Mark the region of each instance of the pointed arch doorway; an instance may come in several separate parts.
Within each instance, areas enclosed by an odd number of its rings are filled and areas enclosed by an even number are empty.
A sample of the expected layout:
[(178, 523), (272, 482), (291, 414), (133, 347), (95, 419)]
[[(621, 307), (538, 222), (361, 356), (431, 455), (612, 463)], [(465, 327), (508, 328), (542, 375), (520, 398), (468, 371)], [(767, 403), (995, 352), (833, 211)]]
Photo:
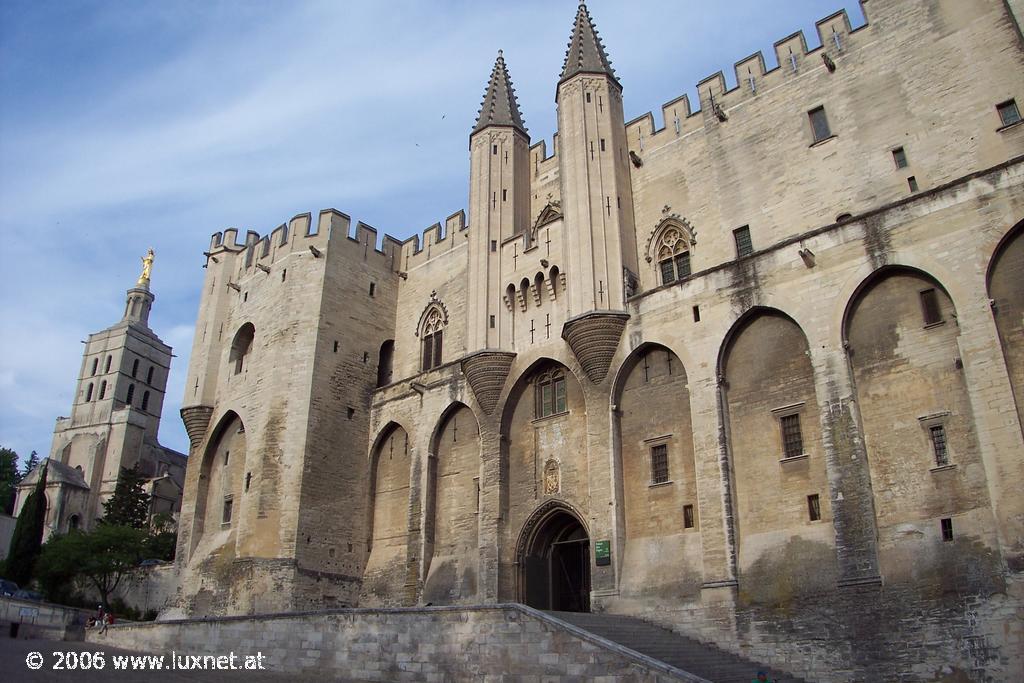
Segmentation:
[(539, 508), (523, 528), (517, 555), (519, 562), (519, 600), (525, 604), (538, 609), (589, 613), (591, 584), (589, 535), (580, 518), (564, 504), (551, 504)]

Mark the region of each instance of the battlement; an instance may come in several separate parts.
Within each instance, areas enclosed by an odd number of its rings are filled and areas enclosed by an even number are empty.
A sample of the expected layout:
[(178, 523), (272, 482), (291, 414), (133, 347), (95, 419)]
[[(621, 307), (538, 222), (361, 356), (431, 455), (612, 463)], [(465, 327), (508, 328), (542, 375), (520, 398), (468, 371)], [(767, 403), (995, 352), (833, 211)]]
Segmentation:
[(422, 242), (419, 234), (415, 234), (401, 243), (401, 265), (400, 270), (406, 272), (425, 263), (435, 257), (447, 252), (459, 245), (458, 236), (468, 229), (464, 209), (447, 216), (444, 224), (436, 223), (425, 229), (422, 234)]
[(768, 70), (763, 53), (759, 51), (734, 63), (735, 86), (728, 88), (724, 72), (719, 71), (697, 82), (698, 109), (693, 109), (689, 95), (684, 94), (662, 105), (662, 126), (657, 128), (652, 112), (648, 112), (626, 123), (627, 137), (631, 149), (641, 152), (656, 141), (652, 139), (668, 131), (668, 139), (680, 137), (726, 120), (730, 109), (738, 106), (815, 69), (834, 69), (836, 61), (859, 43), (859, 33), (869, 28), (867, 9), (868, 0), (861, 0), (860, 4), (865, 17), (865, 24), (854, 29), (845, 8), (816, 22), (819, 45), (810, 49), (802, 31), (798, 31), (774, 43), (776, 66)]
[(530, 159), (530, 166), (535, 177), (557, 168), (558, 133), (553, 134), (552, 145), (550, 156), (548, 153), (546, 141), (542, 139), (529, 147)]

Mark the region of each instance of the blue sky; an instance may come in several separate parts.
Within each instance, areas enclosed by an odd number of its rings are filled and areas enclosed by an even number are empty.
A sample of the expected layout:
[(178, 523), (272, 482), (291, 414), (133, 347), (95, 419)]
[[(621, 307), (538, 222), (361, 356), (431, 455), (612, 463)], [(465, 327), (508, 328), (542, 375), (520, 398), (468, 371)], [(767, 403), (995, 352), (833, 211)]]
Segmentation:
[[(147, 247), (155, 248), (153, 330), (176, 350), (160, 434), (162, 444), (187, 452), (187, 438), (178, 416), (210, 233), (231, 227), (265, 233), (298, 213), (332, 207), (402, 239), (465, 207), (468, 187), (468, 139), (497, 50), (502, 47), (533, 142), (550, 139), (555, 127), (554, 93), (577, 1), (378, 2), (254, 0), (0, 0), (0, 386), (0, 445), (45, 456), (50, 448), (55, 417), (69, 413), (83, 349), (80, 340), (118, 321)], [(847, 0), (738, 0), (722, 4), (694, 0), (593, 0), (587, 3), (622, 84), (627, 120), (652, 110), (660, 126), (660, 105), (686, 92), (695, 103), (695, 83), (721, 69), (733, 85), (733, 63), (761, 49), (770, 68), (775, 65), (772, 43), (802, 28), (811, 47), (818, 44), (813, 22), (845, 7), (855, 27), (864, 23), (858, 2)]]

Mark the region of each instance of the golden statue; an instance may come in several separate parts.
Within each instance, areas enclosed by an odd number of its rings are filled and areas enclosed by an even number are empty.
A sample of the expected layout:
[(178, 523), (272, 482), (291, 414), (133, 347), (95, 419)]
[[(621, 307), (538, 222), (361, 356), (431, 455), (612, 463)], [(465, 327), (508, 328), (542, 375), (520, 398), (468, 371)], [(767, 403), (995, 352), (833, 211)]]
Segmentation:
[(141, 258), (143, 266), (141, 274), (137, 282), (138, 285), (148, 285), (150, 279), (152, 267), (155, 255), (154, 249), (150, 248), (145, 256)]

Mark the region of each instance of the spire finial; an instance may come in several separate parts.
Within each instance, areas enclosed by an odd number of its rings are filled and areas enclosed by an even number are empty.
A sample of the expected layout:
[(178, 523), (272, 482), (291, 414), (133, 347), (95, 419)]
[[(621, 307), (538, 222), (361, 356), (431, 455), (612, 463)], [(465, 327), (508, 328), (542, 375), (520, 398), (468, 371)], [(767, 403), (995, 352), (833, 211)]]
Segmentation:
[(560, 82), (580, 73), (594, 73), (608, 75), (617, 85), (618, 83), (606, 52), (584, 1), (580, 0), (561, 75)]
[(516, 128), (525, 134), (527, 131), (519, 109), (512, 83), (507, 70), (503, 56), (503, 51), (499, 49), (483, 100), (477, 121), (472, 132), (475, 133), (489, 126), (507, 126)]

